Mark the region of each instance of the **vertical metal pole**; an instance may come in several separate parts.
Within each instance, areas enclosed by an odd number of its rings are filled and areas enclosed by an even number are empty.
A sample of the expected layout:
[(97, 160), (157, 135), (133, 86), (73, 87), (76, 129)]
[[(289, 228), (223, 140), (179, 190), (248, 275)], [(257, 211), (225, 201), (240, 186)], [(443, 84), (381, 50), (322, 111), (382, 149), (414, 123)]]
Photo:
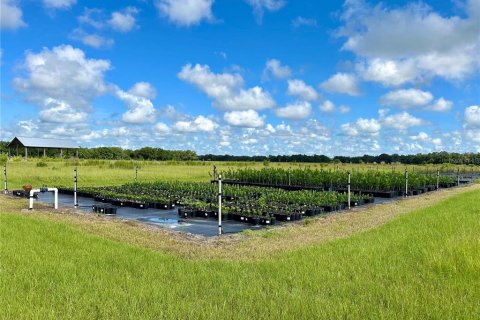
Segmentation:
[(437, 191), (439, 188), (439, 180), (440, 172), (438, 168), (437, 171), (437, 173), (436, 186)]
[(408, 172), (406, 168), (405, 171), (405, 197), (408, 197)]
[(7, 166), (5, 161), (4, 166), (4, 194), (8, 194), (8, 188), (7, 171)]
[(138, 178), (138, 166), (136, 166), (135, 169), (135, 182), (137, 182)]
[(288, 184), (290, 187), (291, 183), (291, 167), (289, 167), (288, 174)]
[(77, 190), (77, 167), (75, 167), (74, 170), (74, 207), (76, 208), (78, 207)]
[(349, 171), (348, 173), (348, 182), (347, 186), (348, 194), (348, 209), (352, 208), (351, 207), (351, 203), (350, 205), (351, 201), (351, 175)]
[(458, 167), (457, 170), (457, 187), (460, 186), (460, 174), (459, 176), (460, 171), (459, 173), (460, 169)]
[(218, 199), (218, 235), (220, 236), (222, 233), (222, 179), (221, 175), (219, 175), (218, 184), (219, 188)]

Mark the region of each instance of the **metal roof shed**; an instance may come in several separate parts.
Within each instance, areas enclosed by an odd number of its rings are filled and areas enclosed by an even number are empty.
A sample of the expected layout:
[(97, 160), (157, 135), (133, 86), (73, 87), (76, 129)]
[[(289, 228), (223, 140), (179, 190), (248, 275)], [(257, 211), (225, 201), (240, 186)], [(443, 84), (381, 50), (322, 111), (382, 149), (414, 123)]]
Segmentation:
[[(9, 154), (10, 156), (10, 147), (16, 148), (16, 152), (18, 157), (18, 148), (20, 147), (24, 148), (25, 152), (25, 158), (29, 157), (28, 156), (28, 148), (32, 148), (43, 149), (43, 155), (46, 156), (46, 149), (60, 149), (60, 155), (63, 156), (63, 149), (77, 149), (79, 148), (78, 144), (72, 140), (58, 139), (30, 138), (32, 137), (16, 137), (8, 144)], [(77, 158), (78, 156), (78, 150), (77, 151)]]

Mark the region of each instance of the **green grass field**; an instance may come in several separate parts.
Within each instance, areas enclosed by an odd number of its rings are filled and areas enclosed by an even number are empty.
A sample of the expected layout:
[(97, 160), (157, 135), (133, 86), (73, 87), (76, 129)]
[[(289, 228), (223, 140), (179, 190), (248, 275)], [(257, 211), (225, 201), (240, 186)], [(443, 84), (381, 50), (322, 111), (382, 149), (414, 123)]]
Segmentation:
[[(54, 186), (68, 186), (73, 187), (73, 168), (78, 165), (78, 180), (79, 186), (96, 186), (117, 185), (135, 181), (135, 167), (139, 167), (137, 180), (145, 182), (159, 180), (204, 181), (210, 181), (213, 168), (213, 162), (192, 161), (187, 162), (175, 161), (134, 161), (82, 160), (78, 161), (71, 159), (30, 159), (26, 161), (19, 158), (15, 158), (7, 162), (9, 189), (18, 189), (27, 183), (39, 188), (43, 185)], [(270, 163), (269, 167), (299, 167), (310, 166), (327, 170), (382, 170), (397, 170), (402, 171), (407, 167), (409, 171), (416, 170), (428, 170), (432, 172), (438, 168), (444, 170), (454, 171), (458, 168), (464, 172), (480, 171), (480, 167), (445, 165), (433, 165), (413, 166), (382, 164), (314, 164), (292, 163)], [(216, 162), (218, 172), (231, 168), (247, 166), (259, 169), (264, 167), (264, 163), (246, 162)], [(46, 165), (39, 167), (39, 163)]]
[[(0, 318), (5, 319), (313, 319), (325, 318), (330, 319), (475, 319), (480, 313), (480, 206), (480, 189), (453, 196), (433, 206), (407, 213), (383, 225), (339, 239), (308, 245), (299, 245), (293, 250), (271, 255), (266, 252), (256, 259), (234, 258), (221, 259), (196, 257), (184, 258), (173, 253), (107, 239), (78, 226), (60, 215), (23, 214), (2, 212), (0, 216), (0, 302)], [(111, 232), (128, 233), (130, 229), (120, 229)], [(334, 220), (330, 228), (338, 228)], [(6, 211), (17, 211), (12, 207)]]

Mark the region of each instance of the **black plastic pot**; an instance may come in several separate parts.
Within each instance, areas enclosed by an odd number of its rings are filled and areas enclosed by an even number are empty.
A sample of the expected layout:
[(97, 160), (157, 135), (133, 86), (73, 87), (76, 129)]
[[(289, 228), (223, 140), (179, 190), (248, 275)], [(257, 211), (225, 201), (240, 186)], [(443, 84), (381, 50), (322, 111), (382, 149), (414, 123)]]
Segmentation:
[(276, 221), (276, 218), (274, 217), (262, 217), (259, 219), (260, 221), (259, 223), (262, 225), (275, 225)]
[(92, 211), (94, 211), (96, 213), (111, 215), (116, 214), (117, 210), (117, 208), (111, 206), (101, 205), (93, 205), (92, 207)]

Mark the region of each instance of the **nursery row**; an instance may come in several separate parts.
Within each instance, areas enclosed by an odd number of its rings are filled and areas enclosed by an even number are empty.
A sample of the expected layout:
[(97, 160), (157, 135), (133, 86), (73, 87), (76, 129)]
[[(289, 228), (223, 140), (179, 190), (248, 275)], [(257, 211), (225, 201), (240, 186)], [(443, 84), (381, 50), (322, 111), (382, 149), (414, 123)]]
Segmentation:
[[(277, 188), (268, 188), (232, 185), (223, 187), (223, 197), (222, 212), (225, 218), (257, 224), (273, 224), (277, 221), (289, 221), (301, 219), (305, 216), (311, 216), (325, 212), (340, 210), (348, 206), (348, 194), (343, 192), (317, 191), (312, 190), (288, 191)], [(101, 202), (110, 203), (117, 206), (127, 206), (142, 209), (146, 208), (171, 209), (180, 204), (179, 215), (184, 218), (201, 217), (205, 218), (218, 218), (218, 186), (210, 183), (161, 182), (153, 183), (133, 183), (120, 186), (83, 188), (78, 191), (78, 195), (92, 197)], [(350, 207), (373, 202), (373, 197), (367, 194), (351, 194)], [(73, 189), (59, 189), (64, 193), (73, 193)]]
[[(348, 173), (344, 171), (327, 170), (310, 168), (300, 169), (266, 168), (259, 170), (247, 168), (233, 170), (231, 169), (223, 172), (224, 181), (228, 183), (233, 183), (246, 185), (269, 186), (283, 187), (286, 189), (292, 189), (313, 188), (323, 190), (343, 191), (347, 189), (348, 181)], [(404, 172), (368, 171), (354, 171), (350, 173), (351, 189), (356, 192), (372, 193), (379, 192), (384, 192), (391, 193), (391, 197), (397, 195), (399, 191), (405, 191), (405, 181), (406, 177)], [(437, 178), (439, 187), (450, 187), (456, 185), (457, 181), (457, 177), (432, 174), (415, 173), (408, 173), (408, 188), (412, 190), (418, 190), (422, 192), (435, 189), (437, 185)]]

